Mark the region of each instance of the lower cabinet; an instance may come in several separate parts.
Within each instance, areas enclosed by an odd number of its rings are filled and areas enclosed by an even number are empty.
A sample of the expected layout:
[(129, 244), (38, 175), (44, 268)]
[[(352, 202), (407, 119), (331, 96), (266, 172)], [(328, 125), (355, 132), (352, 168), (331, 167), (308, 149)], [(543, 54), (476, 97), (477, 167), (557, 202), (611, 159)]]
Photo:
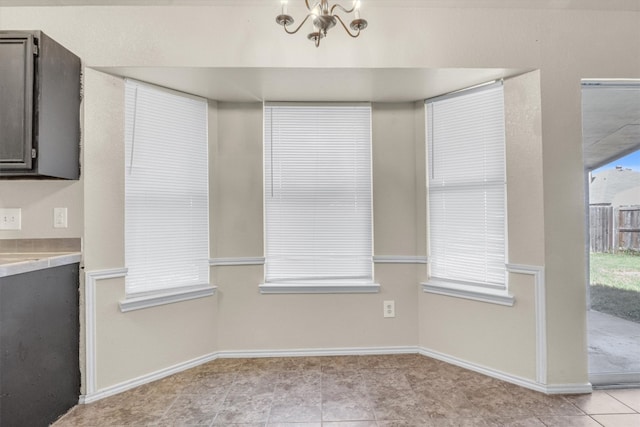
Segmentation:
[(0, 278), (0, 427), (48, 426), (78, 402), (80, 387), (79, 354), (79, 264), (75, 263), (26, 273), (8, 276)]

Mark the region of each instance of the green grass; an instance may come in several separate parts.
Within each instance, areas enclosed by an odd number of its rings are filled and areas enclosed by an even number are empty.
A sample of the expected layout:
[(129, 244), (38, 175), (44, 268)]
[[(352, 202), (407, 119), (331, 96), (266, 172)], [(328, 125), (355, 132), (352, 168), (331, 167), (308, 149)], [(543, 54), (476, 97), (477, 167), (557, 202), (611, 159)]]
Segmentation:
[(640, 323), (640, 254), (636, 252), (622, 252), (617, 254), (597, 253), (592, 253), (590, 261), (591, 295), (591, 305), (592, 309), (625, 319)]
[(632, 291), (640, 292), (640, 254), (632, 252), (622, 252), (617, 254), (601, 253), (591, 253), (590, 270), (591, 284), (597, 284)]

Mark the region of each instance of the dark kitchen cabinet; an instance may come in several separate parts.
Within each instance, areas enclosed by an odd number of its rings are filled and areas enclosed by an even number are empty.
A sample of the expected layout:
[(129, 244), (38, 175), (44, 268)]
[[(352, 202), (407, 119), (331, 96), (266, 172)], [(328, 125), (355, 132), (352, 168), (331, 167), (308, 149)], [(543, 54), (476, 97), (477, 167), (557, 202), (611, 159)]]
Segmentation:
[(78, 57), (40, 31), (0, 31), (0, 178), (79, 179), (81, 77), (81, 62)]
[(79, 351), (79, 264), (75, 263), (0, 278), (0, 427), (46, 427), (78, 403), (80, 390)]

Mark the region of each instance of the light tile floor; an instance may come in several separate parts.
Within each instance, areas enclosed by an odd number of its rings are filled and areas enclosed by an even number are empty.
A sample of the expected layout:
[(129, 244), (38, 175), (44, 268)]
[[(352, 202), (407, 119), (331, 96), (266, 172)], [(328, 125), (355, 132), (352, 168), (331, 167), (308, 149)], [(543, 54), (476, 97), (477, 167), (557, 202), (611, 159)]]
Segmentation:
[(385, 356), (356, 356), (244, 359), (220, 359), (181, 373), (90, 404), (77, 406), (55, 423), (54, 427), (89, 426), (170, 426), (318, 427), (491, 426), (603, 426), (607, 427), (640, 426), (640, 389), (597, 391), (590, 395), (548, 396), (419, 355), (389, 355)]

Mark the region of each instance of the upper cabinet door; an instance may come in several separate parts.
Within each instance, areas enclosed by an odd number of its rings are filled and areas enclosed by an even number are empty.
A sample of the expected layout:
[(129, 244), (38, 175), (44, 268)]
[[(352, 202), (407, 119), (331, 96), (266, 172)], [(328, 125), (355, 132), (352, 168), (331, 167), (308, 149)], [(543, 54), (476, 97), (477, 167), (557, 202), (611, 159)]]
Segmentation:
[(18, 169), (31, 169), (32, 165), (33, 121), (34, 57), (34, 40), (31, 34), (5, 34), (0, 35), (0, 167), (5, 170)]

